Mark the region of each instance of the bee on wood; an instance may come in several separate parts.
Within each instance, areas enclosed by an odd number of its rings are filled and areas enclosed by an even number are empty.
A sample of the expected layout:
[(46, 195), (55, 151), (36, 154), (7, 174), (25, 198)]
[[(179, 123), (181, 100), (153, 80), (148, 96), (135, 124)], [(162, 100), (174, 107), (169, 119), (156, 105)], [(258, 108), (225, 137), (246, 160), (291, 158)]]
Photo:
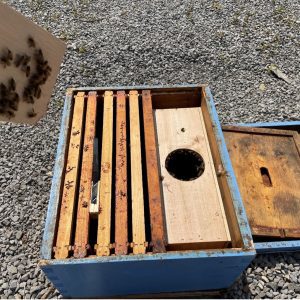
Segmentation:
[(9, 120), (10, 119), (13, 117), (15, 117), (15, 113), (13, 111), (9, 111), (9, 110), (5, 112)]
[(31, 57), (25, 54), (24, 57), (22, 64), (24, 66), (25, 66), (30, 62), (31, 58)]
[(38, 86), (35, 87), (34, 98), (35, 96), (38, 100), (41, 96), (41, 88)]
[(8, 90), (13, 91), (15, 91), (16, 87), (16, 83), (14, 79), (12, 78), (10, 78), (8, 84)]
[(0, 85), (0, 94), (1, 98), (5, 98), (7, 96), (8, 92), (8, 90), (6, 86), (2, 83)]
[(33, 98), (31, 89), (30, 89), (27, 87), (25, 87), (23, 93), (23, 101), (27, 102), (28, 103), (32, 103), (32, 104), (34, 103), (34, 99)]
[(20, 54), (16, 54), (15, 61), (14, 59), (14, 64), (17, 68), (18, 67), (23, 63), (25, 56)]
[(37, 114), (34, 110), (33, 108), (27, 112), (27, 116), (30, 118), (32, 118), (36, 116)]
[(26, 77), (29, 77), (30, 73), (30, 66), (26, 65), (23, 64), (21, 68), (21, 72), (22, 71), (25, 73)]
[(34, 57), (35, 55), (35, 59), (38, 65), (43, 65), (44, 63), (44, 58), (43, 53), (41, 49), (37, 49), (35, 52)]
[(30, 36), (29, 36), (27, 40), (27, 45), (28, 43), (29, 48), (35, 48), (36, 46), (34, 39)]
[(5, 69), (6, 67), (11, 65), (11, 61), (13, 58), (13, 57), (12, 53), (10, 49), (6, 48), (3, 52), (0, 59), (0, 63), (2, 64)]
[(18, 109), (18, 103), (14, 102), (9, 102), (9, 108), (10, 108), (15, 111), (19, 110)]
[(40, 82), (40, 76), (36, 73), (35, 73), (31, 76), (30, 81), (30, 85), (38, 85)]

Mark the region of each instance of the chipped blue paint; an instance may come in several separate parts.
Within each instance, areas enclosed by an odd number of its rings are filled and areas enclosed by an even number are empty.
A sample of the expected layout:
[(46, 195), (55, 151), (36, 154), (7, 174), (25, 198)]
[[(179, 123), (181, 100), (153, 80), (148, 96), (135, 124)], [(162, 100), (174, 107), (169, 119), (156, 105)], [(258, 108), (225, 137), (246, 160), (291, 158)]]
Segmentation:
[[(206, 92), (209, 97), (208, 106), (215, 132), (217, 136), (223, 163), (230, 185), (238, 214), (239, 224), (241, 228), (244, 245), (243, 249), (206, 250), (163, 253), (165, 254), (116, 256), (104, 257), (92, 257), (81, 259), (53, 260), (51, 257), (58, 206), (60, 189), (60, 179), (62, 175), (65, 158), (66, 140), (71, 109), (70, 102), (72, 96), (67, 95), (65, 104), (54, 173), (41, 254), (41, 267), (47, 276), (65, 297), (87, 298), (120, 296), (131, 294), (141, 294), (163, 292), (190, 291), (221, 289), (229, 287), (254, 258), (256, 253), (251, 240), (250, 231), (231, 165), (211, 94), (207, 87)], [(178, 86), (149, 86), (127, 87), (90, 87), (69, 89), (69, 92), (95, 90), (163, 89), (176, 88), (191, 89), (200, 87), (200, 85)]]
[[(255, 248), (258, 254), (259, 253), (269, 253), (280, 252), (299, 251), (300, 249), (300, 240), (284, 241), (283, 239), (283, 241), (261, 242), (255, 242)], [(300, 134), (300, 121), (292, 121), (288, 122), (278, 122), (258, 123), (254, 123), (238, 124), (238, 126), (256, 127), (265, 128), (270, 128), (288, 130), (294, 130), (299, 132)]]
[(206, 86), (206, 94), (209, 98), (208, 105), (209, 112), (212, 117), (214, 121), (215, 126), (213, 127), (215, 136), (216, 136), (218, 145), (220, 150), (220, 154), (223, 166), (227, 173), (227, 180), (230, 187), (230, 191), (232, 196), (234, 206), (237, 213), (237, 217), (242, 237), (244, 243), (247, 247), (252, 248), (253, 246), (252, 236), (245, 209), (239, 190), (237, 182), (231, 162), (221, 127), (213, 100), (213, 98), (209, 88)]
[(41, 259), (51, 259), (51, 255), (52, 251), (53, 241), (55, 233), (56, 221), (59, 200), (61, 180), (62, 175), (64, 166), (68, 132), (70, 116), (71, 104), (71, 100), (72, 96), (70, 95), (66, 97), (63, 111), (60, 130), (59, 140), (57, 150), (51, 189), (49, 203), (47, 213), (46, 221), (44, 230), (43, 239), (41, 250)]
[(300, 251), (300, 240), (294, 240), (292, 241), (285, 241), (267, 242), (263, 242), (255, 243), (255, 248), (257, 252), (257, 253), (261, 254), (262, 253), (270, 253), (285, 252), (289, 252)]

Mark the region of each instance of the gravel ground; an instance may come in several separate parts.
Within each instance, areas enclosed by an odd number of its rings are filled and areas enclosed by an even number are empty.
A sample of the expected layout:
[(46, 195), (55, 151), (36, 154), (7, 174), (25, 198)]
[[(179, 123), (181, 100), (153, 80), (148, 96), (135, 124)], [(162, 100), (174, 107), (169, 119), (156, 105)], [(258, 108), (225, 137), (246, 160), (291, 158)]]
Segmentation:
[[(220, 118), (223, 123), (292, 120), (300, 119), (299, 67), (300, 63), (300, 1), (244, 1), (240, 0), (230, 1), (175, 1), (77, 0), (70, 1), (64, 0), (8, 0), (4, 1), (40, 25), (67, 42), (68, 47), (47, 115), (35, 127), (7, 124), (0, 124), (0, 242), (1, 264), (0, 290), (1, 298), (57, 298), (59, 294), (37, 267), (40, 246), (48, 200), (64, 96), (66, 88), (70, 86), (84, 86), (161, 84), (209, 83), (213, 92)], [(277, 254), (258, 257), (225, 296), (237, 298), (300, 298), (300, 254)], [(273, 76), (267, 69), (272, 64), (276, 64), (291, 80), (291, 84)]]

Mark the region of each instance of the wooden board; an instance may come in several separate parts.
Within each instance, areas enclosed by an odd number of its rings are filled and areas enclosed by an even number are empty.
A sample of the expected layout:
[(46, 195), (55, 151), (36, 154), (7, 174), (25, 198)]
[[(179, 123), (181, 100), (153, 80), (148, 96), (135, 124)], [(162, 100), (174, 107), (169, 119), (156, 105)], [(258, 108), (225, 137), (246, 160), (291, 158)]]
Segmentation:
[(84, 135), (83, 153), (82, 157), (81, 172), (79, 192), (79, 196), (77, 213), (74, 249), (74, 257), (81, 258), (87, 255), (88, 242), (89, 230), (89, 208), (91, 200), (92, 183), (93, 161), (94, 143), (96, 124), (97, 100), (97, 92), (89, 92), (87, 103), (86, 117)]
[(116, 116), (116, 177), (115, 188), (116, 186), (115, 195), (115, 255), (123, 255), (127, 254), (128, 250), (128, 214), (127, 191), (127, 140), (126, 131), (127, 133), (126, 124), (126, 98), (125, 91), (117, 91)]
[(84, 105), (84, 92), (79, 92), (75, 98), (73, 117), (70, 138), (68, 154), (65, 172), (65, 176), (64, 181), (59, 219), (55, 252), (55, 259), (62, 259), (68, 257), (73, 227), (76, 196), (76, 192), (79, 181), (78, 174), (80, 168), (79, 163), (80, 159), (82, 132)]
[(110, 255), (110, 247), (111, 217), (112, 184), (112, 165), (113, 131), (113, 91), (106, 91), (104, 95), (103, 125), (102, 148), (101, 163), (100, 178), (100, 182), (98, 192), (98, 202), (100, 206), (99, 209), (98, 222), (97, 245), (97, 256), (106, 256)]
[[(167, 233), (168, 246), (170, 249), (213, 248), (225, 247), (230, 240), (230, 236), (213, 162), (203, 119), (202, 112), (200, 107), (194, 108), (170, 109), (160, 109), (155, 111), (159, 149), (159, 154), (161, 171)], [(182, 148), (186, 148), (195, 151), (202, 156), (205, 164), (205, 168), (203, 174), (196, 179), (189, 181), (185, 181), (174, 178), (167, 170), (165, 164), (166, 159), (170, 152)]]
[(224, 126), (223, 130), (229, 152), (244, 204), (245, 204), (248, 217), (251, 227), (253, 235), (262, 236), (287, 237), (300, 237), (300, 220), (299, 216), (300, 210), (300, 152), (299, 136), (297, 132), (272, 129), (264, 129)]
[(143, 115), (144, 128), (145, 144), (146, 162), (147, 178), (149, 202), (150, 215), (151, 231), (151, 240), (153, 248), (153, 253), (160, 253), (166, 251), (165, 245), (166, 243), (164, 217), (163, 215), (162, 200), (160, 188), (160, 182), (159, 167), (157, 157), (158, 154), (156, 137), (154, 125), (152, 104), (151, 93), (149, 90), (144, 90), (142, 93)]
[(139, 106), (138, 91), (130, 91), (129, 96), (130, 124), (130, 144), (131, 166), (131, 182), (132, 204), (132, 222), (133, 244), (133, 254), (141, 254), (145, 253), (145, 244), (146, 240), (145, 235), (145, 228), (144, 205), (143, 193), (142, 170), (141, 145), (140, 136), (140, 129)]
[[(0, 101), (10, 102), (13, 107), (15, 103), (14, 109), (5, 108), (5, 113), (1, 113), (1, 102), (0, 105), (0, 121), (7, 121), (32, 124), (36, 123), (46, 112), (47, 108), (63, 57), (66, 46), (63, 42), (52, 35), (3, 3), (0, 3), (0, 82), (8, 88), (10, 79), (13, 78), (16, 85), (15, 94), (10, 93), (2, 97), (0, 92)], [(17, 60), (21, 62), (21, 58), (17, 59), (18, 54), (22, 58), (26, 55), (31, 58), (28, 64), (24, 58), (18, 67)], [(7, 57), (7, 49), (11, 50), (11, 56), (12, 60), (8, 60), (10, 65), (6, 65)], [(30, 92), (26, 96), (23, 94), (26, 86)], [(47, 77), (46, 81), (42, 85), (41, 81), (43, 76)], [(8, 110), (16, 115), (14, 116), (9, 115)], [(29, 37), (33, 39), (34, 43), (29, 41)], [(44, 67), (37, 68), (45, 62)], [(51, 68), (46, 71), (47, 64)], [(39, 51), (40, 48), (42, 52), (42, 57)], [(32, 100), (28, 95), (32, 95)]]

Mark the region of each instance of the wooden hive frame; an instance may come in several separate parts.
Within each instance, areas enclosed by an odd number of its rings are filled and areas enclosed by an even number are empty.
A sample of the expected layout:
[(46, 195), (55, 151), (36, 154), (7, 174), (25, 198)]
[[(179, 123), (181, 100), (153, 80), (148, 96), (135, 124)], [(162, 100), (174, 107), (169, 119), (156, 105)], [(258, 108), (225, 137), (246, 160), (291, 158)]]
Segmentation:
[[(152, 270), (157, 260), (161, 260), (162, 266), (174, 260), (174, 274), (169, 274), (178, 284), (176, 290), (192, 289), (219, 288), (225, 284), (222, 276), (216, 281), (209, 276), (203, 277), (203, 281), (200, 285), (192, 280), (189, 287), (184, 283), (178, 281), (185, 274), (180, 274), (175, 271), (181, 258), (188, 264), (195, 259), (196, 264), (191, 266), (188, 272), (192, 273), (198, 262), (204, 267), (207, 262), (211, 262), (208, 273), (213, 274), (220, 266), (214, 262), (217, 257), (224, 258), (226, 262), (221, 268), (227, 268), (234, 261), (237, 256), (241, 255), (240, 263), (233, 267), (234, 271), (226, 280), (232, 281), (234, 277), (250, 262), (254, 255), (253, 246), (249, 228), (225, 145), (220, 126), (209, 89), (205, 86), (172, 87), (135, 87), (101, 88), (81, 88), (68, 90), (56, 163), (42, 249), (42, 267), (52, 281), (57, 281), (50, 273), (63, 263), (67, 269), (72, 266), (81, 266), (88, 272), (84, 265), (91, 263), (97, 265), (101, 261), (100, 269), (104, 268), (108, 263), (111, 267), (110, 272), (115, 272), (113, 266), (132, 264), (138, 266), (135, 281), (143, 283), (140, 291), (143, 291), (144, 278), (138, 275), (146, 264)], [(203, 121), (208, 134), (208, 140), (220, 190), (232, 243), (227, 248), (202, 250), (180, 251), (166, 251), (166, 245), (162, 201), (160, 192), (160, 175), (158, 171), (157, 150), (153, 142), (156, 138), (155, 126), (152, 109), (192, 108), (200, 106), (203, 112)], [(60, 204), (62, 191), (65, 187), (65, 175), (68, 150), (66, 143), (72, 136), (71, 129), (73, 121), (72, 117), (74, 98), (84, 93), (84, 98), (87, 102), (91, 92), (97, 92), (97, 105), (102, 107), (101, 112), (105, 111), (105, 97), (111, 97), (110, 91), (113, 92), (114, 104), (110, 109), (117, 117), (112, 123), (114, 134), (117, 138), (113, 142), (111, 153), (114, 158), (116, 151), (120, 155), (118, 159), (106, 165), (106, 170), (101, 163), (101, 172), (107, 173), (116, 168), (122, 169), (118, 176), (113, 174), (110, 180), (117, 183), (116, 193), (109, 207), (100, 209), (107, 210), (107, 216), (111, 216), (113, 233), (110, 231), (110, 243), (105, 242), (99, 251), (99, 241), (93, 241), (97, 252), (90, 252), (87, 258), (79, 258), (86, 255), (85, 251), (77, 255), (78, 259), (73, 260), (67, 259), (75, 253), (76, 257), (76, 244), (63, 245), (68, 247), (69, 252), (67, 256), (53, 259), (56, 254), (57, 246), (59, 216), (61, 212)], [(110, 291), (103, 287), (101, 291), (84, 281), (86, 285), (81, 293), (76, 287), (64, 283), (65, 287), (61, 288), (64, 295), (70, 295), (83, 296), (89, 287), (90, 291), (89, 296), (122, 294), (131, 292), (138, 293), (139, 289), (131, 287), (119, 287), (119, 283), (114, 291)], [(125, 169), (122, 159), (131, 164), (138, 163), (133, 159), (140, 156), (148, 164), (143, 164), (139, 174), (130, 171), (130, 179), (140, 177), (141, 172), (144, 179), (142, 183), (133, 187), (128, 183), (126, 187), (131, 189), (126, 192), (120, 180)], [(144, 217), (144, 223), (150, 225), (150, 234), (142, 235), (135, 241), (130, 241), (127, 235), (131, 232), (133, 238), (135, 229), (139, 226), (126, 222), (126, 218), (131, 218), (140, 210), (135, 218), (140, 218), (144, 212), (148, 212)], [(144, 203), (139, 200), (131, 205), (136, 208), (132, 215), (123, 215), (122, 206), (126, 207), (126, 202), (130, 200), (134, 192), (137, 198), (147, 195), (148, 203), (143, 209), (140, 205)], [(131, 147), (126, 149), (122, 146), (124, 125), (130, 134)], [(136, 130), (130, 114), (135, 112), (133, 117), (139, 116), (140, 132)], [(170, 291), (170, 287), (166, 284), (161, 290), (157, 287), (148, 288), (148, 292), (163, 291)], [(139, 133), (142, 137), (142, 147), (139, 148), (139, 138), (135, 141), (131, 135), (138, 137)], [(121, 204), (116, 210), (112, 209), (121, 194)], [(124, 230), (125, 234), (119, 229), (122, 224), (135, 227)], [(64, 271), (59, 274), (55, 271), (55, 277), (60, 277), (59, 281), (64, 281)], [(100, 213), (98, 223), (104, 231), (106, 225), (100, 219)], [(123, 106), (124, 96), (130, 103), (129, 107)], [(152, 286), (151, 281), (156, 282), (161, 276), (148, 281), (148, 286)], [(137, 100), (137, 96), (142, 101), (138, 106), (134, 104)], [(104, 184), (100, 178), (99, 194)], [(101, 159), (106, 155), (102, 147)], [(103, 130), (98, 125), (95, 132)], [(82, 137), (82, 146), (87, 141)], [(153, 273), (160, 272), (160, 266)], [(110, 265), (115, 261), (121, 264)], [(133, 190), (140, 185), (139, 191)], [(117, 248), (116, 238), (120, 241)], [(104, 125), (111, 124), (111, 120)], [(129, 242), (124, 246), (127, 238)], [(76, 234), (70, 238), (75, 239)], [(137, 109), (141, 110), (137, 115)]]

